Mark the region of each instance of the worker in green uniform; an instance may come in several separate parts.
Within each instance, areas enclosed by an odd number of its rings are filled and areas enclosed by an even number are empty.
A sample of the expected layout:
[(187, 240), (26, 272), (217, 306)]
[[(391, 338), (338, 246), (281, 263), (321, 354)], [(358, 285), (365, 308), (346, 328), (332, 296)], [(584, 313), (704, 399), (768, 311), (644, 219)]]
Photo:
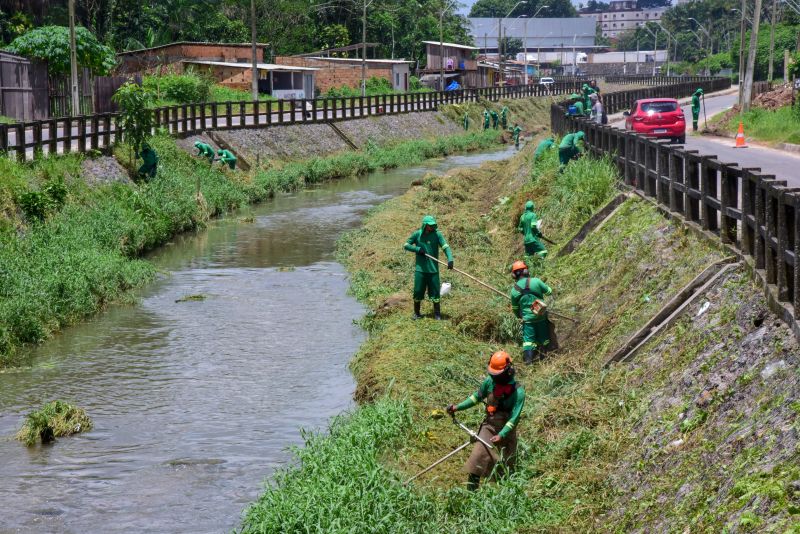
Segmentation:
[(467, 112), (465, 112), (463, 118), (463, 126), (464, 130), (469, 130), (469, 125), (470, 121), (469, 116)]
[(590, 111), (592, 107), (592, 104), (590, 100), (590, 96), (596, 92), (592, 89), (590, 85), (585, 82), (582, 86), (584, 113), (587, 114), (586, 111)]
[(144, 143), (141, 148), (140, 152), (136, 154), (137, 159), (139, 157), (143, 158), (143, 163), (138, 170), (139, 175), (145, 178), (149, 177), (150, 179), (155, 178), (157, 170), (157, 166), (159, 159), (157, 154), (148, 143)]
[(500, 112), (500, 117), (501, 127), (503, 130), (507, 129), (508, 119), (508, 115), (509, 111), (507, 107), (508, 106), (503, 106)]
[(212, 164), (215, 158), (215, 154), (214, 150), (212, 146), (199, 140), (194, 143), (195, 148), (198, 150), (197, 156), (203, 156), (207, 158)]
[[(575, 111), (574, 115), (581, 116), (585, 114), (585, 107), (580, 95), (573, 93), (570, 97), (570, 106), (574, 107)], [(569, 108), (566, 114), (567, 116), (571, 115)]]
[(235, 169), (236, 164), (237, 160), (236, 156), (230, 151), (226, 149), (220, 149), (217, 153), (222, 164), (227, 164), (230, 169)]
[(477, 432), (478, 436), (493, 446), (494, 450), (489, 449), (480, 441), (475, 441), (472, 452), (465, 466), (468, 476), (467, 488), (472, 491), (477, 490), (481, 479), (491, 475), (498, 460), (506, 470), (513, 470), (516, 460), (517, 438), (517, 426), (524, 406), (525, 396), (524, 387), (515, 381), (515, 372), (511, 358), (506, 352), (498, 351), (491, 355), (487, 369), (488, 375), (477, 391), (457, 405), (450, 404), (446, 410), (451, 415), (458, 411), (468, 409), (484, 401), (486, 415)]
[(516, 122), (511, 130), (512, 136), (512, 138), (515, 144), (515, 148), (519, 150), (520, 136), (522, 129)]
[(490, 115), (489, 111), (485, 109), (483, 113), (484, 122), (483, 123), (483, 129), (485, 130), (489, 129), (490, 125)]
[(553, 137), (548, 137), (540, 142), (537, 146), (534, 155), (534, 161), (538, 160), (544, 155), (545, 151), (549, 150), (554, 145), (554, 141)]
[(691, 102), (692, 120), (693, 131), (698, 131), (698, 123), (701, 106), (700, 100), (704, 93), (703, 88), (699, 88), (693, 93)]
[(447, 268), (452, 270), (454, 263), (453, 254), (444, 236), (438, 228), (436, 220), (433, 216), (427, 215), (423, 218), (421, 228), (410, 236), (404, 246), (405, 250), (416, 253), (416, 260), (413, 295), (414, 307), (413, 319), (421, 319), (421, 303), (427, 290), (428, 298), (432, 301), (434, 309), (434, 316), (436, 320), (441, 320), (439, 265), (437, 261), (439, 248), (443, 249), (447, 258)]
[(535, 206), (533, 200), (528, 200), (525, 205), (525, 212), (521, 215), (518, 227), (518, 231), (523, 234), (523, 240), (526, 255), (532, 256), (536, 255), (544, 259), (547, 255), (548, 251), (540, 239), (541, 237), (539, 226), (541, 222), (534, 210)]
[(498, 129), (499, 123), (499, 117), (498, 113), (494, 110), (490, 110), (490, 114), (492, 121), (492, 126), (494, 130)]
[(583, 131), (578, 131), (564, 136), (559, 146), (559, 160), (562, 171), (570, 161), (580, 156), (583, 152), (582, 141), (585, 135)]
[(512, 275), (515, 281), (510, 293), (512, 308), (512, 312), (522, 320), (523, 356), (524, 363), (529, 365), (540, 359), (550, 343), (550, 325), (543, 299), (552, 293), (552, 289), (538, 278), (530, 276), (527, 265), (521, 261), (516, 261), (512, 266)]

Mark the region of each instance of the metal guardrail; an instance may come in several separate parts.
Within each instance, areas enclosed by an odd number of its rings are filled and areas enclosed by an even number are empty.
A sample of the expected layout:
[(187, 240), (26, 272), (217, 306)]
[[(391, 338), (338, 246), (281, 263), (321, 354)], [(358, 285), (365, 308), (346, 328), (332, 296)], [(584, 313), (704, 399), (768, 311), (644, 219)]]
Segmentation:
[[(436, 111), (442, 105), (476, 101), (563, 95), (578, 90), (584, 81), (558, 82), (549, 86), (535, 85), (479, 88), (440, 92), (395, 94), (365, 97), (320, 98), (314, 99), (265, 101), (248, 101), (188, 104), (157, 108), (152, 111), (155, 130), (163, 129), (176, 136), (195, 135), (207, 130), (224, 130), (244, 128), (258, 128), (277, 125), (315, 123), (356, 119), (371, 116), (430, 111)], [(67, 117), (11, 124), (0, 124), (0, 153), (12, 154), (20, 161), (30, 160), (40, 154), (59, 154), (108, 148), (121, 140), (122, 131), (118, 123), (120, 113), (104, 113), (87, 116)]]
[[(751, 260), (756, 270), (763, 273), (766, 284), (774, 287), (778, 310), (790, 324), (800, 318), (800, 190), (787, 187), (787, 181), (760, 172), (760, 168), (744, 168), (718, 160), (715, 155), (704, 155), (677, 145), (581, 118), (565, 116), (564, 104), (552, 104), (551, 109), (551, 130), (561, 135), (579, 130), (585, 131), (585, 144), (590, 154), (610, 156), (623, 176), (625, 184), (636, 189), (644, 196), (652, 199), (672, 214), (717, 236), (722, 243), (733, 247)], [(723, 90), (731, 86), (728, 78), (614, 93), (604, 96), (609, 114), (627, 108), (634, 100), (653, 96), (676, 97), (688, 96), (699, 86), (707, 92)]]

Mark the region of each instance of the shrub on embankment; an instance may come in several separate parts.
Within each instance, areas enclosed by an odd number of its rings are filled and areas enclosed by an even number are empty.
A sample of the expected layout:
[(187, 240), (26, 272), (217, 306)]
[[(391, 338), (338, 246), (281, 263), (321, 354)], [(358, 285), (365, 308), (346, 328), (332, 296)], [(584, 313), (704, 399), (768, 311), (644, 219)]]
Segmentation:
[[(158, 136), (151, 142), (161, 157), (157, 179), (139, 186), (119, 183), (90, 189), (81, 177), (81, 156), (73, 155), (39, 160), (31, 164), (22, 164), (0, 157), (0, 366), (16, 363), (15, 352), (20, 345), (40, 342), (62, 327), (97, 312), (108, 302), (122, 298), (126, 291), (151, 279), (155, 271), (150, 263), (137, 259), (144, 252), (166, 242), (175, 234), (200, 227), (208, 217), (222, 214), (281, 192), (332, 179), (360, 175), (376, 169), (389, 168), (455, 152), (487, 148), (498, 141), (497, 133), (472, 133), (432, 141), (416, 140), (357, 153), (346, 153), (242, 173), (231, 173), (186, 154), (170, 137)], [(195, 181), (199, 181), (204, 201), (198, 203), (195, 198)], [(122, 161), (129, 153), (122, 147), (116, 152)]]
[[(464, 492), (462, 467), (466, 452), (413, 483), (421, 512), (408, 519), (401, 481), (461, 444), (466, 436), (448, 422), (427, 417), (431, 410), (464, 398), (477, 387), (491, 351), (503, 348), (519, 358), (517, 325), (505, 300), (445, 270), (442, 279), (453, 284), (452, 293), (442, 301), (446, 321), (411, 321), (409, 299), (413, 257), (400, 246), (426, 213), (434, 214), (453, 249), (458, 267), (505, 290), (510, 284), (508, 266), (523, 253), (516, 225), (526, 199), (533, 198), (544, 217), (544, 233), (562, 243), (595, 211), (615, 195), (616, 172), (608, 162), (585, 159), (572, 164), (559, 176), (555, 150), (529, 175), (532, 144), (514, 159), (428, 179), (423, 185), (373, 211), (363, 228), (342, 238), (341, 258), (351, 272), (353, 293), (373, 310), (362, 323), (371, 333), (351, 365), (357, 380), (356, 397), (365, 405), (352, 418), (361, 421), (385, 403), (384, 394), (408, 402), (413, 426), (390, 443), (380, 443), (376, 453), (383, 461), (376, 485), (370, 471), (328, 460), (310, 449), (292, 476), (289, 490), (283, 477), (247, 512), (247, 531), (276, 532), (298, 520), (308, 525), (325, 524), (332, 517), (347, 516), (352, 495), (365, 495), (381, 505), (359, 510), (351, 531), (366, 532), (384, 517), (394, 517), (405, 530), (447, 532), (501, 532), (599, 529), (592, 519), (605, 510), (611, 490), (606, 479), (621, 451), (631, 444), (629, 415), (638, 392), (627, 391), (625, 371), (599, 371), (603, 359), (709, 262), (720, 257), (721, 253), (665, 219), (646, 203), (630, 200), (571, 256), (532, 262), (533, 270), (555, 289), (553, 308), (583, 319), (578, 327), (558, 320), (563, 350), (535, 368), (518, 366), (518, 376), (528, 392), (524, 418), (520, 426), (520, 461), (513, 477), (483, 486), (476, 495)], [(312, 491), (314, 474), (323, 468), (328, 478), (349, 480), (340, 493), (330, 491), (318, 498), (319, 508), (270, 512), (285, 492)], [(482, 416), (478, 408), (461, 414), (462, 419), (475, 428)], [(360, 450), (367, 438), (348, 445)]]

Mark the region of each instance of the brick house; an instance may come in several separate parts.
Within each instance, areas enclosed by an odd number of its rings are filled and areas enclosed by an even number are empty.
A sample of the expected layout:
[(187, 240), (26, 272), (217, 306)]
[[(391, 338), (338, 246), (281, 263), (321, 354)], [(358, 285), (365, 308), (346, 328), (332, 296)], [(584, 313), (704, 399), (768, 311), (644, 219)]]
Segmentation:
[[(252, 61), (252, 43), (214, 43), (192, 42), (177, 42), (169, 44), (150, 48), (118, 53), (116, 57), (119, 63), (116, 72), (121, 75), (136, 74), (150, 74), (156, 72), (159, 66), (163, 72), (182, 73), (185, 65), (185, 60), (193, 60), (244, 63)], [(264, 61), (268, 44), (257, 44), (257, 61)]]
[[(298, 56), (286, 57), (276, 56), (275, 64), (299, 66), (316, 69), (315, 76), (316, 89), (321, 93), (326, 93), (330, 88), (345, 86), (359, 89), (361, 81), (362, 60), (354, 58), (318, 57), (302, 57)], [(394, 90), (407, 91), (409, 82), (410, 66), (412, 62), (400, 59), (366, 59), (366, 78), (377, 77), (386, 79), (390, 82)]]

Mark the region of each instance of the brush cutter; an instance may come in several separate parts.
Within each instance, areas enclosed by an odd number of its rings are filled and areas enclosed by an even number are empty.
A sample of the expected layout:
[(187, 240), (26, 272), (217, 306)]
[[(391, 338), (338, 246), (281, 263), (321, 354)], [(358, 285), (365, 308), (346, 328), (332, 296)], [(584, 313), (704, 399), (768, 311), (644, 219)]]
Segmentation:
[(404, 483), (404, 485), (407, 485), (414, 480), (422, 475), (426, 473), (453, 456), (471, 444), (472, 440), (470, 439), (449, 453), (432, 464), (408, 479)]
[[(451, 269), (460, 274), (464, 275), (490, 290), (510, 300), (510, 296), (469, 274), (456, 268)], [(548, 309), (548, 313), (556, 317), (568, 320), (577, 324), (581, 324), (579, 320)], [(445, 266), (448, 264), (426, 253), (425, 256)]]
[(493, 445), (482, 438), (475, 432), (465, 425), (456, 419), (455, 414), (451, 414), (453, 422), (463, 430), (471, 437), (471, 441), (478, 441), (481, 443), (491, 451), (492, 451), (496, 448)]

